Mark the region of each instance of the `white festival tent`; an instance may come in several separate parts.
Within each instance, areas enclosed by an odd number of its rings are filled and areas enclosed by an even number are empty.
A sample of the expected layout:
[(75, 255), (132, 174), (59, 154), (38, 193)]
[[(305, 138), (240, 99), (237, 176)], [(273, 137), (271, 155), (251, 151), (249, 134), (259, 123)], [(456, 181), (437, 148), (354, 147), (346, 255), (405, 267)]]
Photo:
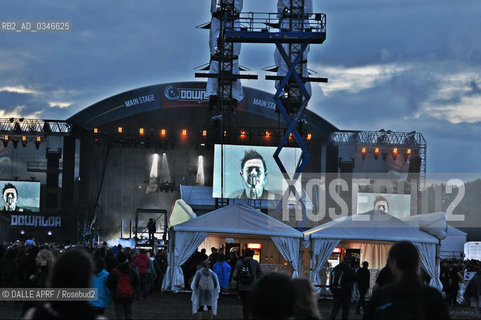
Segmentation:
[(300, 242), (304, 235), (295, 229), (253, 208), (243, 204), (231, 204), (231, 205), (218, 209), (183, 223), (173, 226), (169, 231), (169, 242), (168, 267), (162, 285), (162, 290), (166, 290), (177, 291), (184, 288), (184, 277), (181, 267), (207, 237), (211, 234), (235, 234), (265, 236), (270, 238), (282, 255), (294, 269), (292, 277), (298, 276), (301, 265), (299, 256)]
[(375, 242), (380, 241), (384, 242), (411, 241), (418, 249), (420, 253), (421, 262), (424, 269), (431, 278), (430, 285), (442, 290), (442, 285), (439, 279), (439, 267), (436, 258), (436, 247), (440, 241), (437, 238), (426, 233), (382, 211), (373, 210), (365, 213), (344, 217), (342, 217), (304, 232), (305, 240), (310, 240), (312, 255), (310, 268), (312, 269), (311, 279), (316, 286), (321, 284), (319, 272), (341, 240), (367, 242)]
[(453, 258), (462, 259), (464, 251), (464, 245), (466, 242), (467, 234), (464, 232), (454, 227), (447, 225), (447, 237), (441, 241), (440, 254), (441, 258)]

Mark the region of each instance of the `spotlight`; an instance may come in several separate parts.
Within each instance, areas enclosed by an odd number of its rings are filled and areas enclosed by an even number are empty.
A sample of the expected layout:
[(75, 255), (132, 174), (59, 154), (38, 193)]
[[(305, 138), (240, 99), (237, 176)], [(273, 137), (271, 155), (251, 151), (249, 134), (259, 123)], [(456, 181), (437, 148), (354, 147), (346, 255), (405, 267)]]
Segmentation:
[(374, 151), (374, 159), (377, 160), (379, 156), (380, 152), (380, 148), (378, 147), (376, 147)]
[(228, 136), (227, 135), (227, 131), (225, 129), (224, 131), (224, 137)]
[(292, 131), (289, 135), (289, 140), (292, 140), (293, 139), (293, 135)]
[(142, 136), (144, 135), (144, 128), (140, 128), (139, 131), (139, 135)]
[(393, 160), (396, 160), (399, 152), (398, 149), (399, 148), (393, 148), (392, 155)]
[(37, 150), (38, 150), (40, 146), (40, 144), (42, 140), (40, 136), (38, 136), (36, 137), (35, 146)]
[(166, 135), (166, 129), (161, 129), (160, 133), (161, 137), (165, 137)]
[(21, 235), (25, 235), (25, 231), (23, 230), (21, 230), (20, 233)]
[(27, 137), (26, 136), (22, 136), (22, 143), (23, 147), (26, 147), (27, 143)]
[(207, 136), (207, 130), (203, 130), (202, 132), (202, 136), (205, 137)]
[(362, 160), (365, 160), (367, 152), (367, 150), (364, 146), (361, 150), (361, 156)]
[(268, 138), (269, 138), (271, 134), (270, 133), (267, 129), (265, 132), (265, 136)]
[(49, 230), (47, 233), (47, 236), (51, 237), (52, 235), (52, 231)]
[(240, 135), (241, 138), (244, 138), (246, 134), (246, 131), (245, 130), (241, 130)]
[(312, 139), (312, 135), (313, 134), (309, 133), (307, 135), (307, 140), (311, 140)]
[(117, 129), (118, 133), (123, 133), (123, 127), (118, 127)]
[(407, 149), (405, 154), (404, 155), (404, 161), (408, 161), (409, 156), (412, 154), (412, 150), (410, 148), (408, 149)]
[(184, 135), (184, 137), (187, 136), (187, 130), (185, 129), (183, 129), (181, 133), (183, 137)]
[(98, 134), (98, 128), (94, 128), (93, 131), (94, 134)]

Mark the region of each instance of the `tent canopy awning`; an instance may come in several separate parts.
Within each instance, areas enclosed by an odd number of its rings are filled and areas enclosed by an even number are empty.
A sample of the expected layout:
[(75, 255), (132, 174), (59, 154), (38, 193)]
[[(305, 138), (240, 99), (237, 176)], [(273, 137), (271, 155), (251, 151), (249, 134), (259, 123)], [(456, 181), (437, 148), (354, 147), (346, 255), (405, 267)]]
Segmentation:
[(232, 204), (213, 211), (193, 219), (177, 225), (172, 228), (174, 231), (187, 232), (198, 232), (221, 233), (234, 234), (246, 234), (270, 236), (278, 236), (298, 238), (302, 238), (303, 234), (297, 230), (253, 208), (243, 204)]
[(303, 232), (305, 236), (313, 238), (327, 239), (366, 240), (391, 241), (400, 241), (407, 240), (412, 242), (433, 243), (439, 243), (436, 238), (412, 226), (405, 222), (382, 211), (375, 210), (364, 213), (340, 218)]

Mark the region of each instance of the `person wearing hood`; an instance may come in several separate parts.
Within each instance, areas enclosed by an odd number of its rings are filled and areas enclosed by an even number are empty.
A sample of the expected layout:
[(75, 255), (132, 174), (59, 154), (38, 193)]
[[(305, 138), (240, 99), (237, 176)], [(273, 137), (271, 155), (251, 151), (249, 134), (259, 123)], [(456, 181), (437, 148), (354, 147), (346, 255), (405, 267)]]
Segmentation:
[(105, 262), (103, 258), (97, 257), (95, 261), (95, 265), (94, 272), (92, 288), (98, 288), (98, 300), (93, 300), (89, 303), (94, 307), (97, 314), (104, 314), (106, 309), (110, 304), (112, 300), (111, 292), (107, 286), (107, 281), (109, 274), (105, 269)]
[(228, 288), (230, 273), (231, 275), (231, 267), (225, 260), (225, 256), (224, 254), (220, 254), (218, 258), (218, 262), (216, 262), (213, 266), (213, 270), (216, 274), (220, 283), (220, 287), (223, 289), (227, 289)]
[(132, 313), (134, 297), (134, 289), (139, 282), (137, 275), (130, 267), (127, 260), (126, 253), (120, 252), (117, 257), (118, 265), (109, 275), (107, 281), (107, 287), (111, 290), (115, 307), (116, 319), (132, 319)]
[(197, 271), (191, 284), (192, 294), (191, 301), (192, 299), (192, 312), (198, 315), (198, 319), (202, 319), (202, 314), (206, 307), (210, 319), (213, 319), (213, 315), (217, 315), (217, 302), (220, 290), (219, 282), (216, 273), (209, 269), (210, 265), (209, 260), (205, 260), (202, 265), (202, 268)]

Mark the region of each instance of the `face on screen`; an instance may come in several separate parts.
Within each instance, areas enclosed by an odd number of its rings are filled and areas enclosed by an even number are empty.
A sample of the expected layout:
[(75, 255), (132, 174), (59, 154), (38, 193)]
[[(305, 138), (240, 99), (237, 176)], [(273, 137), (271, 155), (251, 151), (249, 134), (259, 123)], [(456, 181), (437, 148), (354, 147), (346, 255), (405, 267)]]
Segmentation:
[(374, 209), (377, 210), (381, 210), (387, 213), (388, 213), (388, 202), (385, 200), (378, 200), (375, 204)]
[(3, 195), (3, 200), (5, 204), (5, 210), (8, 211), (14, 211), (16, 207), (17, 199), (17, 192), (15, 188), (8, 188), (4, 190)]
[(266, 183), (266, 174), (263, 162), (261, 159), (251, 159), (246, 161), (240, 173), (244, 184), (244, 189), (247, 197), (249, 198), (256, 199), (261, 197)]

